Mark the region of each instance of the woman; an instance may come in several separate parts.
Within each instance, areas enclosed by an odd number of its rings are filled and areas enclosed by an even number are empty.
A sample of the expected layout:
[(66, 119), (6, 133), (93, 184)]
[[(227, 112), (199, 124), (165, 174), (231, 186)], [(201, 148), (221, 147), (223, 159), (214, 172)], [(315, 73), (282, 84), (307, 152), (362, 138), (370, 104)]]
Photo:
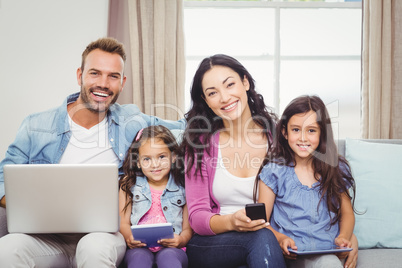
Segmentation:
[(267, 151), (272, 144), (271, 133), (275, 127), (276, 116), (269, 112), (263, 101), (263, 97), (255, 91), (254, 80), (246, 69), (234, 58), (224, 55), (215, 55), (202, 61), (194, 77), (191, 92), (193, 106), (186, 115), (187, 125), (182, 146), (186, 156), (186, 192), (191, 226), (196, 233), (186, 246), (190, 267), (237, 267), (241, 266), (256, 267), (285, 267), (283, 255), (276, 239), (272, 232), (265, 228), (269, 224), (262, 219), (252, 220), (246, 216), (244, 205), (253, 202), (253, 187), (255, 177)]
[[(192, 107), (186, 115), (187, 125), (182, 145), (186, 156), (186, 192), (190, 224), (196, 233), (186, 246), (190, 267), (285, 267), (282, 254), (276, 239), (266, 227), (266, 223), (259, 220), (252, 221), (245, 215), (244, 205), (253, 202), (253, 183), (266, 153), (272, 144), (272, 133), (275, 128), (276, 115), (270, 113), (264, 102), (262, 96), (256, 92), (253, 78), (247, 70), (234, 58), (224, 55), (215, 55), (202, 61), (194, 77), (191, 91)], [(357, 255), (357, 241), (354, 235), (351, 240), (353, 249), (344, 265), (351, 268), (356, 267)]]

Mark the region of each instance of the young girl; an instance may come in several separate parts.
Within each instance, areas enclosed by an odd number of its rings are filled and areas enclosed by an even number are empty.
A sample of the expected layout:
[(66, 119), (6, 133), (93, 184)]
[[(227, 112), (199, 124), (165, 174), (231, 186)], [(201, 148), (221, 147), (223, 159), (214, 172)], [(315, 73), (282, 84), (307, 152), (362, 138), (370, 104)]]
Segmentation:
[[(277, 126), (275, 144), (273, 150), (269, 152), (262, 168), (257, 178), (259, 189), (259, 202), (265, 202), (267, 215), (271, 215), (271, 224), (269, 228), (273, 228), (278, 241), (287, 260), (287, 267), (343, 267), (340, 259), (334, 254), (315, 255), (308, 257), (297, 257), (289, 253), (288, 248), (299, 250), (329, 249), (336, 245), (342, 247), (350, 247), (354, 224), (354, 212), (348, 188), (355, 190), (354, 180), (351, 174), (349, 165), (344, 158), (338, 155), (333, 136), (330, 119), (324, 103), (318, 96), (302, 96), (293, 100), (286, 108)], [(348, 253), (344, 253), (340, 258), (345, 258)]]
[[(192, 231), (189, 224), (184, 188), (184, 181), (183, 174), (180, 169), (179, 159), (176, 157), (179, 149), (174, 136), (165, 126), (150, 126), (138, 132), (129, 150), (123, 165), (124, 175), (120, 182), (119, 203), (121, 221), (120, 226), (120, 231), (124, 237), (128, 247), (124, 260), (128, 267), (152, 267), (155, 263), (158, 268), (167, 267), (187, 267), (188, 262), (184, 247), (192, 236)], [(169, 222), (173, 224), (174, 238), (159, 240), (161, 247), (147, 248), (145, 244), (135, 240), (131, 232), (131, 225), (157, 223), (164, 223)]]

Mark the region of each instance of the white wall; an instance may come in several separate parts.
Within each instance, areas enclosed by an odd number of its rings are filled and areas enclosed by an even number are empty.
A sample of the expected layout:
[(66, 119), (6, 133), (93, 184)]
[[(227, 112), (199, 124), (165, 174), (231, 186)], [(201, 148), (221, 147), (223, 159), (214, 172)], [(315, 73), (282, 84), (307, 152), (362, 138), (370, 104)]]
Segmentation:
[(0, 0), (0, 138), (0, 160), (3, 159), (8, 146), (14, 139), (16, 132), (24, 117), (32, 113), (41, 111), (60, 105), (67, 95), (80, 90), (76, 78), (76, 71), (81, 62), (81, 54), (88, 43), (107, 35), (109, 0)]

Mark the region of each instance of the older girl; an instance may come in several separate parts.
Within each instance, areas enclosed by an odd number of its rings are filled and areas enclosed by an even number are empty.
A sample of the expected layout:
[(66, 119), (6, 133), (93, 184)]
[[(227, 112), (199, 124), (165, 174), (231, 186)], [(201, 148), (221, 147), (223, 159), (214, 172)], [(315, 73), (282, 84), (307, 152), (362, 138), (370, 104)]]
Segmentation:
[[(271, 216), (271, 224), (276, 234), (283, 252), (288, 257), (286, 266), (295, 268), (310, 267), (323, 267), (340, 268), (344, 265), (339, 258), (334, 254), (299, 256), (294, 260), (295, 256), (290, 254), (288, 248), (301, 251), (312, 250), (332, 249), (335, 245), (339, 247), (351, 247), (354, 225), (354, 214), (349, 187), (354, 191), (355, 185), (347, 160), (337, 154), (330, 118), (324, 103), (318, 96), (302, 96), (293, 100), (285, 109), (277, 127), (274, 149), (268, 154), (267, 163), (262, 169), (258, 177), (259, 181), (259, 202), (265, 202), (267, 214)], [(340, 257), (345, 258), (347, 253)]]

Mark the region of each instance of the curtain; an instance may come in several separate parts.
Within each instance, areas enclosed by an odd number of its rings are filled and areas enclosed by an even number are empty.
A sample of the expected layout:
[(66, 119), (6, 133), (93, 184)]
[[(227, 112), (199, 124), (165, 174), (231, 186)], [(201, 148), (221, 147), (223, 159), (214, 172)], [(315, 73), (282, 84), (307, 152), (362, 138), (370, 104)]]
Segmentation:
[(402, 79), (401, 75), (402, 67), (402, 36), (400, 35), (402, 28), (402, 3), (398, 0), (364, 0), (363, 5), (363, 35), (362, 68), (362, 138), (371, 139), (392, 139), (402, 138)]
[(119, 103), (135, 103), (142, 112), (160, 117), (165, 119), (176, 120), (184, 117), (185, 54), (184, 48), (183, 9), (183, 0), (110, 0), (109, 15), (109, 36), (116, 38), (125, 45), (127, 52), (127, 58), (125, 71), (127, 76), (126, 85), (118, 100)]
[(130, 104), (134, 103), (133, 96), (132, 67), (131, 55), (130, 46), (129, 25), (128, 2), (127, 0), (109, 0), (109, 13), (108, 32), (108, 36), (116, 38), (119, 41), (124, 44), (126, 51), (126, 60), (125, 67), (126, 83), (122, 91), (119, 96), (117, 102), (121, 104)]
[(184, 36), (183, 23), (183, 4), (182, 0), (128, 0), (130, 40), (131, 46), (132, 73), (133, 81), (133, 95), (134, 103), (138, 105), (143, 112), (167, 119), (176, 120), (184, 117), (184, 93), (185, 71)]

